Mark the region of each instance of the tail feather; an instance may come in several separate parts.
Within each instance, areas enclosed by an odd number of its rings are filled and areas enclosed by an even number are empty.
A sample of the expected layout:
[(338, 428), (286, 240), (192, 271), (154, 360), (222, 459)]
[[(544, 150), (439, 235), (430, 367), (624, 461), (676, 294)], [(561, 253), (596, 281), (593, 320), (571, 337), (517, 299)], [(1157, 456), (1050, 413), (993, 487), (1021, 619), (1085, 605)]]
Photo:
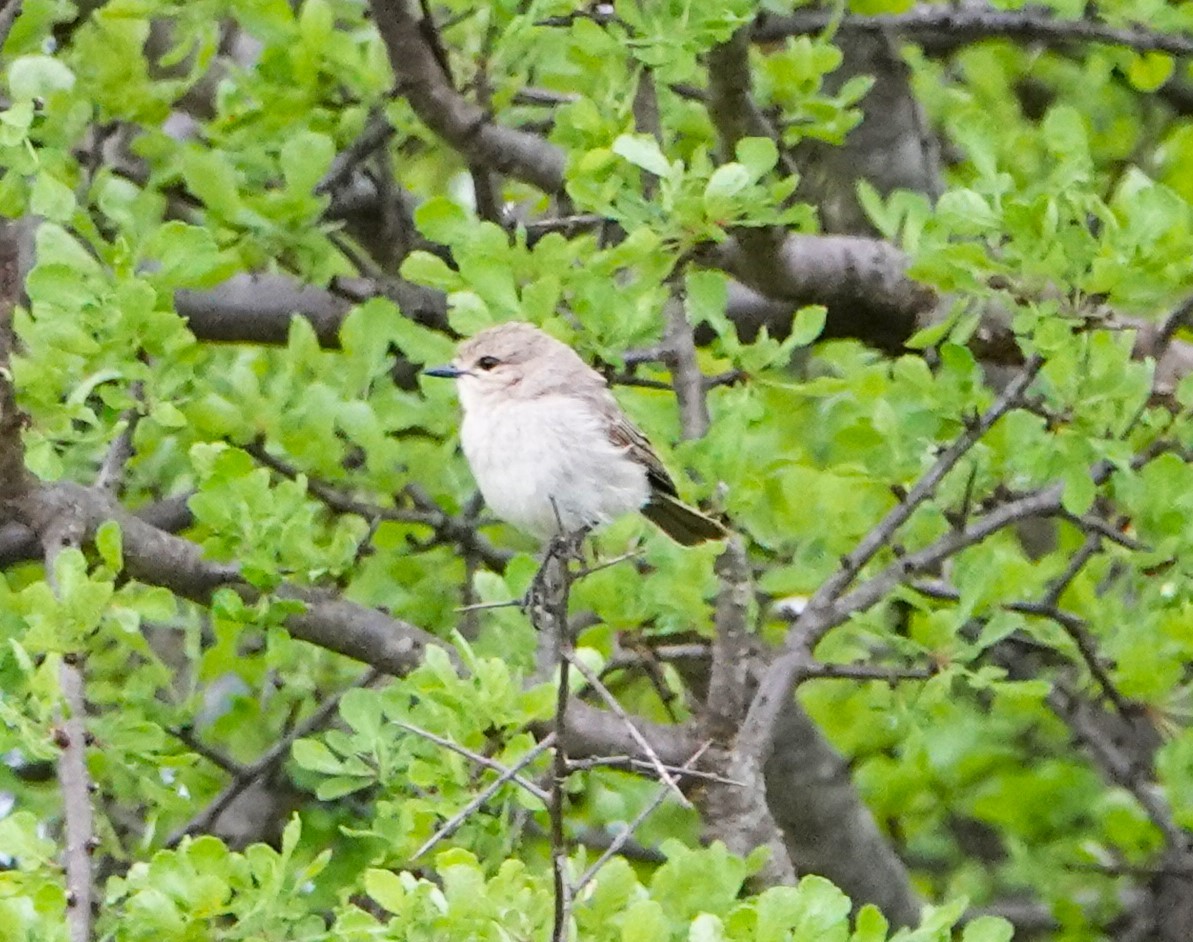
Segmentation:
[(692, 546), (706, 541), (724, 539), (728, 534), (727, 529), (718, 521), (685, 504), (675, 496), (656, 490), (640, 512), (682, 546)]

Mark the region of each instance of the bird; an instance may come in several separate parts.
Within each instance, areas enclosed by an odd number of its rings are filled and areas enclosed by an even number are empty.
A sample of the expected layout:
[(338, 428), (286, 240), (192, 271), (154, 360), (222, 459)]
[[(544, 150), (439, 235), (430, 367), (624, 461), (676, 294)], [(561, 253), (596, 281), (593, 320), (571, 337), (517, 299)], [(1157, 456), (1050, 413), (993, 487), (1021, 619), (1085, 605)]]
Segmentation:
[(674, 482), (645, 435), (625, 416), (602, 375), (590, 367), (571, 347), (530, 323), (512, 320), (486, 329), (461, 343), (451, 363), (425, 370), (427, 376), (455, 379), (463, 415), (460, 431), (461, 446), (486, 504), (500, 519), (544, 542), (598, 527), (637, 510), (679, 544), (689, 546), (726, 537), (728, 532), (720, 522), (681, 501)]

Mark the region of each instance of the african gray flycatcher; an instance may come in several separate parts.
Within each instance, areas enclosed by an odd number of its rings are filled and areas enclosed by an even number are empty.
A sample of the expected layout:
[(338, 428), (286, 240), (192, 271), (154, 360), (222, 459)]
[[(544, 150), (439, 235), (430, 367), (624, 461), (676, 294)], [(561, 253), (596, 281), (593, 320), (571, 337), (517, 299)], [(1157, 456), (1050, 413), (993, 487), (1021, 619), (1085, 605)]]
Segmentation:
[(603, 524), (637, 509), (680, 544), (691, 545), (727, 535), (723, 525), (680, 501), (674, 483), (643, 433), (630, 422), (613, 397), (603, 376), (588, 366), (572, 348), (528, 323), (512, 322), (487, 329), (461, 344), (452, 364), (427, 370), (429, 376), (456, 378), (463, 415), (461, 438), (463, 450), (485, 500), (495, 514), (517, 528), (542, 539)]

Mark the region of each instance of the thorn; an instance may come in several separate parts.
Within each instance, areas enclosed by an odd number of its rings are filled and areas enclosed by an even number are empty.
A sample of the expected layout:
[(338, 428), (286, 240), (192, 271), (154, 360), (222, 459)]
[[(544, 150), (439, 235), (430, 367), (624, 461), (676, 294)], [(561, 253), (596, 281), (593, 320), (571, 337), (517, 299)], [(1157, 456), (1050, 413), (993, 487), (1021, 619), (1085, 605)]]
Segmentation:
[(890, 490), (894, 497), (901, 503), (906, 501), (908, 494), (907, 488), (900, 484), (896, 483), (891, 485), (890, 486)]
[(58, 727), (54, 727), (51, 734), (53, 742), (59, 748), (64, 750), (68, 748), (71, 743), (70, 738), (65, 729)]

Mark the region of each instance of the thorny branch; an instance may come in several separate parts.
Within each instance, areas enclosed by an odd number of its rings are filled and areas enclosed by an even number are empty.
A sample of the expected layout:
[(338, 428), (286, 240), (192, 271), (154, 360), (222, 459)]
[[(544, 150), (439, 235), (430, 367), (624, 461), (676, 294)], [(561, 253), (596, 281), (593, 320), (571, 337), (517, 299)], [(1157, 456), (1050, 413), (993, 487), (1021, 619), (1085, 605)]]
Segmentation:
[(475, 811), (481, 807), (509, 781), (514, 781), (548, 805), (553, 801), (553, 796), (529, 782), (519, 773), (545, 751), (556, 744), (555, 734), (549, 734), (517, 761), (513, 766), (503, 769), (497, 778), (440, 827), (426, 842), (412, 854), (411, 860), (416, 860), (421, 857), (441, 841), (453, 834)]

